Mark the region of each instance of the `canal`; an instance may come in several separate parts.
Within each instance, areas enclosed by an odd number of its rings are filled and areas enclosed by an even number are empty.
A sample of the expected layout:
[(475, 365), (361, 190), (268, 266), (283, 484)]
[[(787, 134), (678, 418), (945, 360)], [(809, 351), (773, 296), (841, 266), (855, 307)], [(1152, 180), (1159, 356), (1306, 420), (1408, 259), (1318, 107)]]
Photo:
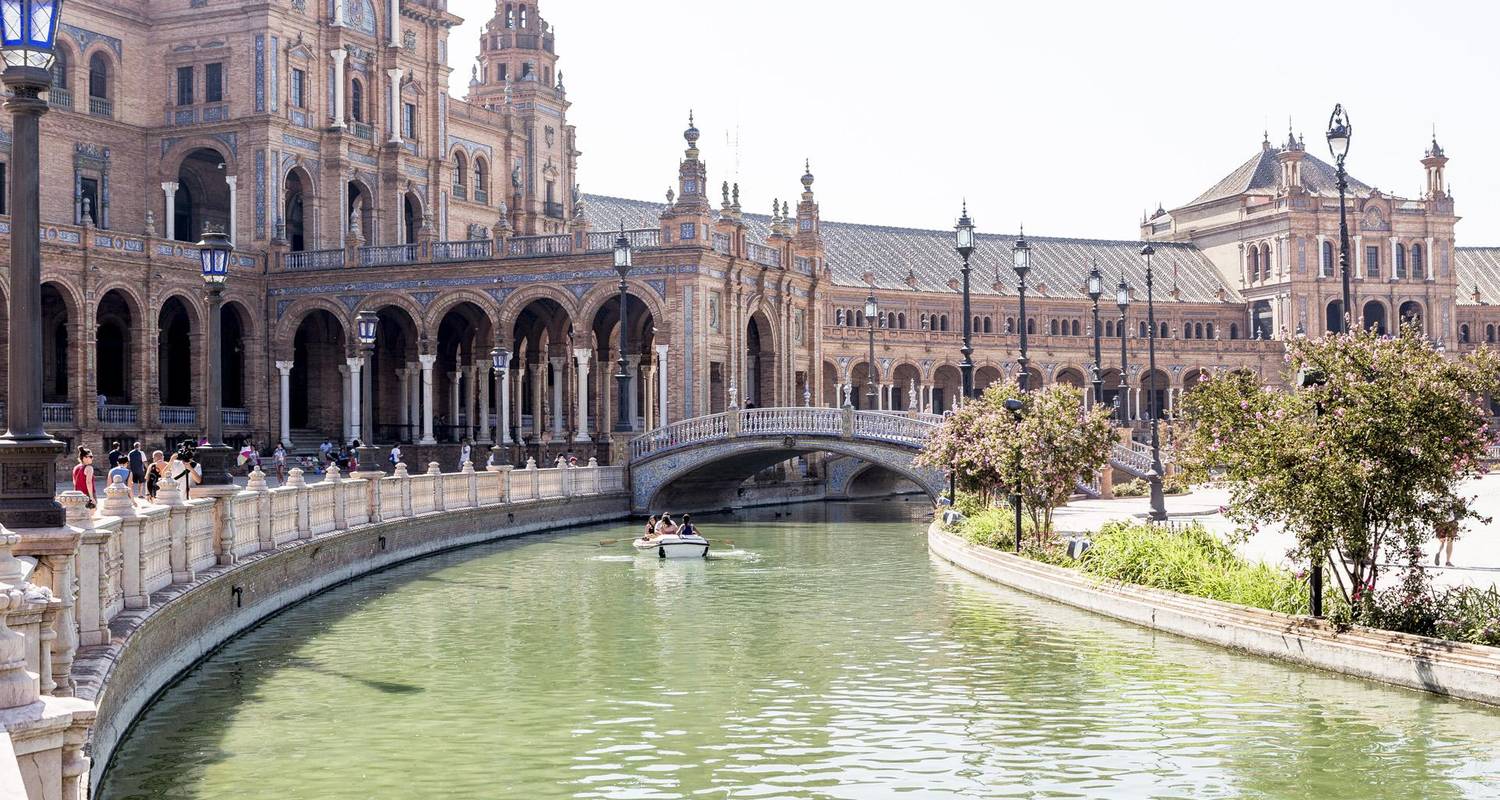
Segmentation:
[(635, 558), (627, 542), (638, 526), (604, 526), (493, 543), (427, 558), (352, 582), (279, 614), (201, 663), (151, 706), (121, 746), (98, 796), (108, 799), (363, 800), (367, 798), (888, 798), (1092, 797), (1423, 798), (1500, 797), (1500, 711), (1255, 659), (1136, 628), (981, 583), (927, 556), (924, 502), (887, 501), (803, 506), (702, 520), (719, 556), (704, 563)]

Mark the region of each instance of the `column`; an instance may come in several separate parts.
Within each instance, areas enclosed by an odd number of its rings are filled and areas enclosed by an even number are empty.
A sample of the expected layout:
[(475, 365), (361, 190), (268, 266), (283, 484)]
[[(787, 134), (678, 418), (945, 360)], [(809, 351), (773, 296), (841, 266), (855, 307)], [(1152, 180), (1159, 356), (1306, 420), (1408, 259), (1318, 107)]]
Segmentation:
[(337, 26), (342, 26), (345, 24), (344, 5), (344, 0), (333, 0), (334, 7), (333, 20), (332, 25)]
[(293, 446), (290, 437), (290, 372), (294, 365), (294, 361), (276, 361), (275, 365), (280, 375), (279, 383), (280, 387), (280, 443), (289, 450)]
[[(388, 89), (388, 119), (390, 128), (388, 136), (388, 143), (398, 144), (402, 143), (401, 124), (400, 84), (402, 76), (402, 71), (399, 67), (386, 70), (390, 82)], [(400, 0), (393, 0), (394, 3)]]
[(345, 438), (346, 443), (360, 437), (362, 433), (362, 389), (361, 374), (364, 358), (347, 358), (349, 382), (348, 398), (350, 402), (350, 431)]
[(388, 0), (388, 8), (387, 15), (390, 20), (390, 36), (388, 44), (392, 47), (400, 47), (400, 6), (401, 0)]
[[(1353, 278), (1364, 278), (1364, 265), (1362, 255), (1362, 235), (1353, 235), (1351, 241), (1350, 266)], [(1345, 312), (1353, 313), (1350, 309)], [(1358, 319), (1357, 314), (1353, 318)]]
[(464, 378), (464, 392), (463, 399), (467, 412), (465, 419), (464, 438), (474, 442), (476, 424), (478, 411), (477, 406), (477, 380), (479, 372), (478, 367), (470, 366), (459, 371)]
[[(1396, 249), (1398, 241), (1397, 237), (1393, 235), (1389, 237), (1388, 250), (1389, 255), (1387, 260), (1389, 265), (1388, 273), (1386, 279), (1390, 281), (1396, 281)], [(1399, 320), (1394, 321), (1399, 324)], [(1409, 269), (1409, 260), (1408, 262), (1408, 271)]]
[(450, 410), (449, 423), (452, 429), (453, 442), (461, 441), (461, 429), (459, 425), (460, 409), (461, 369), (455, 362), (455, 367), (450, 374), (451, 384), (449, 403)]
[(600, 388), (598, 395), (599, 404), (598, 417), (601, 434), (612, 430), (615, 413), (613, 407), (613, 399), (615, 388), (618, 384), (614, 377), (614, 368), (609, 360), (600, 360), (597, 364)]
[(352, 437), (351, 414), (351, 406), (350, 369), (348, 364), (338, 366), (341, 379), (341, 437), (343, 442), (348, 442)]
[(421, 389), (422, 383), (420, 366), (415, 362), (408, 362), (407, 368), (408, 378), (408, 392), (405, 396), (408, 415), (406, 435), (409, 441), (416, 442), (420, 439), (419, 431), (422, 405), (421, 398)]
[(229, 175), (225, 179), (229, 189), (229, 215), (228, 234), (232, 243), (238, 243), (237, 230), (237, 176)]
[(546, 359), (540, 359), (533, 363), (530, 370), (532, 375), (531, 385), (533, 414), (532, 419), (533, 436), (536, 442), (540, 443), (544, 429), (544, 415), (543, 408), (544, 386), (548, 376), (547, 364)]
[(644, 377), (644, 430), (652, 430), (657, 427), (655, 419), (656, 404), (655, 400), (657, 367), (654, 362), (648, 360)]
[(566, 363), (566, 357), (553, 357), (549, 359), (552, 369), (550, 376), (550, 384), (552, 391), (551, 411), (552, 421), (552, 433), (554, 441), (562, 438), (564, 425), (563, 390), (563, 373)]
[(1423, 278), (1429, 281), (1434, 280), (1436, 273), (1436, 255), (1434, 251), (1434, 239), (1430, 236), (1425, 239), (1423, 264), (1424, 270)]
[(499, 374), (499, 430), (496, 441), (501, 444), (508, 445), (512, 443), (510, 432), (510, 386), (511, 378), (508, 370)]
[(582, 443), (591, 441), (589, 434), (588, 391), (588, 378), (590, 370), (591, 348), (575, 348), (573, 351), (576, 364), (577, 386), (577, 429), (573, 441)]
[(175, 195), (179, 187), (178, 181), (162, 182), (161, 186), (165, 196), (165, 238), (169, 240), (175, 239)]
[(628, 388), (628, 417), (632, 431), (636, 430), (636, 423), (639, 413), (638, 387), (640, 356), (628, 356), (627, 361), (627, 368), (629, 377)]
[(491, 374), (491, 365), (487, 364), (476, 364), (473, 369), (478, 392), (478, 415), (476, 424), (476, 443), (487, 444), (492, 443), (490, 432)]
[(1323, 276), (1336, 272), (1336, 260), (1325, 267), (1323, 260), (1323, 247), (1326, 237), (1324, 234), (1318, 234), (1316, 238), (1316, 247), (1315, 252), (1317, 267), (1316, 275)]
[(422, 435), (421, 444), (428, 445), (436, 444), (433, 434), (433, 369), (436, 359), (436, 354), (422, 354), (418, 356), (421, 367), (421, 379)]
[(398, 381), (398, 424), (400, 433), (395, 437), (395, 441), (404, 441), (407, 434), (407, 428), (411, 421), (410, 408), (410, 397), (411, 369), (403, 367), (396, 370)]
[(667, 375), (669, 344), (656, 344), (655, 349), (657, 356), (657, 393), (656, 397), (658, 406), (657, 423), (658, 427), (665, 427), (668, 423), (668, 380)]
[[(334, 103), (334, 110), (332, 122), (332, 128), (345, 128), (344, 115), (344, 108), (345, 60), (348, 52), (340, 48), (328, 52), (335, 66)], [(341, 24), (342, 0), (335, 0), (335, 25)]]

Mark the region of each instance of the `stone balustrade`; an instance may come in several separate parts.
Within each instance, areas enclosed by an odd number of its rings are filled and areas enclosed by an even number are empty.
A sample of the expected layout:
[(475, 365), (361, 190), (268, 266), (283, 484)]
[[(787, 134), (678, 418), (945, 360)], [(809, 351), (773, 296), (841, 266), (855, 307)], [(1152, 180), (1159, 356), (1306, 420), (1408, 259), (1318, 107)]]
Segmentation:
[[(245, 487), (201, 487), (188, 499), (176, 481), (163, 478), (155, 504), (143, 505), (120, 482), (109, 485), (94, 511), (83, 494), (69, 490), (58, 497), (67, 512), (65, 528), (0, 531), (0, 797), (23, 796), (35, 800), (87, 800), (90, 784), (133, 717), (172, 675), (260, 616), (321, 588), (403, 557), (414, 557), (453, 541), (475, 541), (489, 530), (474, 514), (496, 514), (511, 520), (532, 505), (532, 530), (560, 517), (545, 504), (596, 504), (582, 518), (601, 518), (626, 513), (624, 467), (600, 467), (591, 459), (588, 467), (539, 469), (533, 460), (525, 469), (477, 471), (467, 462), (461, 472), (442, 474), (435, 462), (417, 476), (398, 463), (394, 474), (360, 473), (346, 477), (334, 468), (320, 481), (309, 484), (301, 470), (291, 469), (285, 485), (272, 489), (257, 469)], [(273, 574), (304, 573), (297, 586), (257, 597), (258, 565), (320, 540), (335, 555), (320, 557), (320, 547), (309, 551), (312, 561), (276, 569)], [(188, 596), (238, 609), (245, 599), (265, 607), (228, 622), (235, 612), (213, 612), (208, 633), (171, 619), (173, 609), (189, 606)], [(419, 522), (440, 513), (468, 515), (479, 528)], [(338, 553), (342, 542), (364, 530), (376, 550)], [(408, 519), (414, 526), (405, 547), (390, 547), (387, 536), (400, 536)], [(168, 622), (146, 637), (147, 622), (165, 615)], [(151, 676), (141, 676), (140, 663), (152, 664)], [(134, 652), (127, 651), (136, 636), (145, 636)], [(179, 646), (186, 636), (198, 649)]]

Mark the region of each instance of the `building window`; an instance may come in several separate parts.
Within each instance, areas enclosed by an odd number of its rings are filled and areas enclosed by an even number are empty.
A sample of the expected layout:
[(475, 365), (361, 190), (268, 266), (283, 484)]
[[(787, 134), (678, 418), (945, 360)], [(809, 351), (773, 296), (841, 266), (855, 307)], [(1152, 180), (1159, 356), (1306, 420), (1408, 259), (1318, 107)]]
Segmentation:
[(1238, 325), (1231, 322), (1229, 330), (1230, 331), (1229, 336), (1230, 340), (1235, 340), (1239, 339), (1239, 332)]
[(223, 95), (222, 63), (216, 62), (205, 65), (205, 91), (204, 98), (206, 102), (222, 102)]
[(1333, 277), (1335, 261), (1334, 246), (1329, 240), (1322, 243), (1322, 259), (1320, 269), (1320, 275), (1323, 277)]
[(70, 61), (68, 55), (68, 51), (59, 47), (55, 52), (53, 65), (51, 69), (51, 86), (57, 89), (68, 90), (70, 85), (69, 74)]
[(79, 218), (76, 224), (84, 224), (85, 217), (97, 226), (100, 216), (98, 182), (96, 178), (81, 178), (79, 186), (79, 199), (78, 210)]
[(91, 98), (108, 99), (109, 95), (108, 89), (109, 71), (108, 63), (102, 53), (96, 53), (89, 59), (89, 94)]
[(1215, 339), (1214, 330), (1214, 324), (1210, 322), (1206, 324), (1206, 338), (1211, 339)]
[(679, 241), (694, 241), (696, 238), (696, 227), (695, 223), (681, 223), (679, 227)]
[(1394, 254), (1394, 277), (1399, 278), (1406, 278), (1407, 274), (1406, 251), (1404, 245), (1398, 243), (1395, 247)]
[(306, 103), (305, 87), (306, 85), (306, 75), (305, 71), (301, 69), (293, 68), (291, 75), (291, 83), (290, 100), (292, 105), (297, 108), (306, 108)]
[(1366, 273), (1367, 277), (1381, 277), (1380, 249), (1378, 246), (1367, 246), (1366, 251)]
[(192, 105), (194, 101), (194, 68), (190, 66), (176, 68), (177, 92), (177, 106), (183, 106)]
[(1138, 327), (1138, 338), (1147, 338), (1148, 332), (1147, 323), (1144, 321), (1140, 321)]
[(404, 103), (402, 117), (402, 134), (404, 138), (415, 140), (416, 124), (416, 108), (415, 104), (409, 103)]
[(507, 64), (498, 64), (497, 81), (503, 83), (507, 80)]
[(364, 105), (364, 88), (362, 82), (357, 79), (351, 80), (350, 91), (350, 110), (351, 116), (355, 122), (365, 122)]
[(1418, 243), (1413, 243), (1411, 247), (1411, 274), (1413, 278), (1426, 278), (1425, 274), (1422, 245)]

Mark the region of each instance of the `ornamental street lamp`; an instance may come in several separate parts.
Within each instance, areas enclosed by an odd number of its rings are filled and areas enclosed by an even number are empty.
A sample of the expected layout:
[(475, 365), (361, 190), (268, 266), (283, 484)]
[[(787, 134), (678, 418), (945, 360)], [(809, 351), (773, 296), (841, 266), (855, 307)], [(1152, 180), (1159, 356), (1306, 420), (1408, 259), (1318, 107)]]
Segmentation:
[[(494, 443), (490, 449), (496, 464), (506, 463), (506, 459), (502, 458), (503, 450), (501, 443), (507, 440), (505, 436), (507, 432), (505, 422), (508, 412), (504, 402), (508, 399), (508, 391), (497, 390), (496, 398), (500, 408), (495, 417)], [(492, 368), (496, 374), (497, 389), (505, 388), (508, 374), (509, 351), (505, 347), (497, 346), (491, 350)]]
[(867, 297), (864, 308), (866, 322), (868, 327), (869, 355), (867, 374), (867, 402), (870, 410), (878, 410), (878, 405), (874, 380), (875, 368), (874, 334), (879, 310), (872, 288), (870, 293)]
[(1030, 269), (1030, 246), (1024, 236), (1024, 227), (1013, 246), (1014, 270), (1018, 278), (1019, 314), (1018, 326), (1020, 331), (1019, 388), (1022, 393), (1029, 392), (1028, 353), (1028, 327), (1025, 307), (1026, 279)]
[(1155, 383), (1157, 378), (1155, 356), (1156, 326), (1154, 318), (1153, 276), (1152, 257), (1155, 249), (1148, 243), (1142, 247), (1141, 253), (1145, 261), (1145, 276), (1148, 304), (1148, 373), (1151, 383), (1148, 395), (1151, 419), (1152, 474), (1149, 479), (1150, 487), (1150, 520), (1165, 521), (1167, 517), (1164, 505), (1163, 482), (1164, 467), (1161, 458), (1159, 439), (1159, 423), (1160, 411)]
[(234, 453), (223, 441), (222, 397), (223, 369), (221, 324), (222, 320), (222, 292), (228, 276), (228, 264), (234, 247), (226, 234), (215, 226), (206, 223), (203, 227), (202, 238), (198, 243), (201, 272), (206, 288), (208, 304), (208, 370), (206, 392), (206, 445), (198, 447), (195, 456), (202, 468), (204, 485), (229, 485), (234, 481), (228, 469)]
[(618, 389), (618, 408), (614, 431), (618, 433), (627, 433), (633, 431), (633, 424), (629, 417), (629, 405), (628, 401), (630, 376), (627, 371), (628, 341), (628, 302), (626, 278), (632, 266), (632, 250), (630, 240), (626, 237), (622, 220), (614, 248), (614, 266), (619, 276), (620, 323), (618, 349), (618, 369), (615, 376)]
[(361, 429), (358, 433), (360, 444), (356, 449), (356, 460), (364, 471), (373, 470), (378, 453), (373, 444), (373, 407), (372, 396), (375, 346), (379, 328), (379, 314), (371, 310), (365, 310), (358, 313), (356, 320), (356, 337), (359, 343), (364, 363), (361, 373), (360, 403), (361, 407)]
[(1348, 332), (1351, 325), (1353, 304), (1352, 299), (1351, 279), (1349, 274), (1350, 248), (1345, 199), (1348, 185), (1345, 161), (1352, 136), (1352, 124), (1341, 104), (1336, 104), (1330, 117), (1329, 128), (1326, 135), (1331, 153), (1335, 161), (1337, 185), (1340, 203), (1339, 225), (1340, 233), (1340, 246), (1339, 263), (1342, 285), (1342, 302), (1340, 332)]
[[(1323, 617), (1322, 593), (1323, 585), (1323, 564), (1326, 554), (1315, 552), (1312, 557), (1310, 580), (1310, 612), (1313, 617)], [(1296, 380), (1298, 388), (1304, 390), (1312, 390), (1327, 384), (1327, 376), (1321, 369), (1304, 365), (1297, 373)], [(1323, 405), (1321, 399), (1315, 403), (1315, 414), (1320, 419), (1323, 414)]]
[(3, 0), (0, 4), (0, 51), (6, 65), (0, 80), (11, 93), (4, 106), (12, 113), (11, 184), (9, 188), (10, 234), (10, 308), (8, 337), (7, 428), (0, 440), (0, 522), (10, 528), (58, 527), (64, 524), (63, 508), (54, 500), (56, 459), (65, 446), (44, 431), (39, 214), (39, 119), (49, 108), (39, 95), (50, 86), (54, 46), (62, 4), (61, 0)]
[(1116, 302), (1119, 309), (1118, 331), (1120, 343), (1120, 374), (1117, 383), (1116, 404), (1119, 410), (1119, 424), (1124, 427), (1128, 422), (1128, 375), (1126, 330), (1127, 324), (1127, 313), (1130, 302), (1130, 286), (1126, 283), (1122, 267), (1121, 278), (1116, 290)]
[(1092, 313), (1094, 348), (1094, 362), (1092, 370), (1092, 380), (1094, 388), (1094, 402), (1097, 406), (1102, 403), (1101, 352), (1101, 336), (1099, 312), (1099, 300), (1103, 291), (1102, 276), (1095, 262), (1087, 278), (1087, 292), (1092, 304)]
[(963, 338), (960, 367), (962, 378), (962, 395), (966, 400), (974, 396), (972, 349), (972, 330), (970, 280), (970, 258), (975, 248), (974, 224), (968, 216), (965, 200), (961, 216), (956, 226), (956, 249), (962, 259), (962, 292)]
[(1020, 553), (1022, 549), (1022, 500), (1020, 490), (1020, 481), (1021, 475), (1019, 429), (1023, 414), (1024, 404), (1022, 400), (1013, 398), (1005, 401), (1004, 406), (1007, 412), (1011, 414), (1013, 420), (1017, 427), (1016, 445), (1013, 449), (1015, 484), (1010, 495), (1010, 499), (1013, 507), (1016, 542), (1016, 552)]

